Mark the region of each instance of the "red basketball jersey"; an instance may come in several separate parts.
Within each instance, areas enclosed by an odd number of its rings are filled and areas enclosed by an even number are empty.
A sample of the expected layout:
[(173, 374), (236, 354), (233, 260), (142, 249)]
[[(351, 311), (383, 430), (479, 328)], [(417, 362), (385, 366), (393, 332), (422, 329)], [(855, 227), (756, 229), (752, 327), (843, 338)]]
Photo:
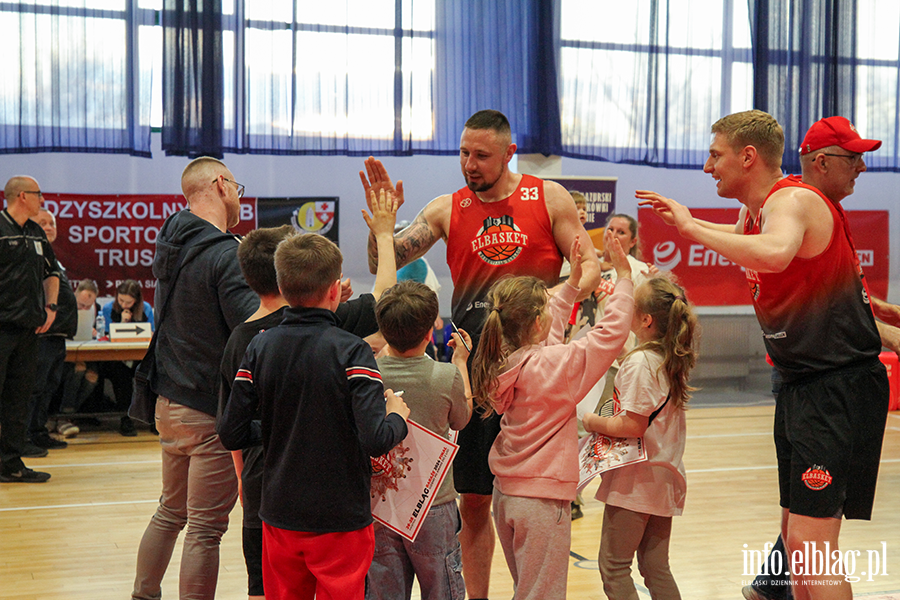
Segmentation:
[[(865, 359), (878, 357), (881, 345), (862, 272), (842, 207), (830, 201), (815, 188), (802, 183), (795, 175), (783, 179), (772, 188), (769, 195), (785, 187), (802, 187), (817, 193), (831, 210), (834, 225), (831, 240), (826, 250), (816, 257), (805, 259), (795, 257), (782, 273), (761, 273), (747, 269), (746, 274), (758, 319), (762, 328), (767, 350), (775, 365), (788, 380), (823, 371), (847, 366)], [(748, 213), (744, 225), (744, 234), (749, 235), (760, 234), (759, 222), (752, 222)]]
[(557, 248), (544, 198), (544, 181), (529, 175), (523, 175), (517, 190), (505, 200), (487, 203), (481, 201), (474, 192), (465, 187), (452, 195), (451, 219), (447, 242), (447, 260), (453, 280), (452, 315), (456, 324), (474, 336), (479, 335), (485, 316), (485, 299), (488, 288), (504, 274), (536, 276), (551, 286), (558, 283), (563, 257)]

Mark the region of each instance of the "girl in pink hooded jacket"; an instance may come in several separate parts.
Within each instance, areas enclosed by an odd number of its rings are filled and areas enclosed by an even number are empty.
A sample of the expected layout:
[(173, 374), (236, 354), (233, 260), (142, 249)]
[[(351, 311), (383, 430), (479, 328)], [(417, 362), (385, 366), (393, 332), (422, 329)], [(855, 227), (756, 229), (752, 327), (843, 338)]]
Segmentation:
[(497, 531), (514, 583), (516, 600), (565, 598), (571, 533), (571, 502), (575, 499), (578, 476), (576, 406), (618, 356), (628, 336), (633, 310), (631, 268), (618, 240), (611, 240), (613, 263), (619, 277), (604, 316), (586, 336), (567, 345), (563, 343), (565, 330), (581, 278), (580, 241), (574, 240), (569, 261), (573, 266), (570, 278), (552, 298), (543, 283), (534, 277), (513, 277), (499, 280), (487, 294), (491, 306), (473, 362), (472, 371), (474, 398), (489, 414), (494, 411), (501, 414), (501, 430), (490, 451), (489, 464), (495, 476), (492, 506)]

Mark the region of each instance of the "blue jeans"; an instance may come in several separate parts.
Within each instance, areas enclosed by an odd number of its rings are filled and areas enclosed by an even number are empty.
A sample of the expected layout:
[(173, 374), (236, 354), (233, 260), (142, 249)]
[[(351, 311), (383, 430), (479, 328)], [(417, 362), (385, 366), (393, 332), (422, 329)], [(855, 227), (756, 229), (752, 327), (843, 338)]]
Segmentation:
[(431, 507), (414, 542), (410, 542), (398, 534), (383, 526), (376, 525), (374, 558), (367, 577), (366, 600), (383, 600), (399, 598), (410, 599), (414, 575), (418, 579), (422, 600), (464, 600), (465, 588), (462, 576), (461, 553), (458, 536), (461, 525), (456, 500)]

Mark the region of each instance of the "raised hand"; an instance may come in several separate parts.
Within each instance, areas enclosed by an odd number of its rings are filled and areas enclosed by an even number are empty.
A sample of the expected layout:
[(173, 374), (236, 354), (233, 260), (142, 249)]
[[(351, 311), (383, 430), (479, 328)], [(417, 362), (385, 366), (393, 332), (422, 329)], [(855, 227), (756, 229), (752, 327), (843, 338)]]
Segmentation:
[(581, 247), (580, 236), (576, 236), (572, 243), (569, 255), (569, 260), (571, 268), (571, 272), (568, 280), (569, 284), (576, 288), (580, 289), (580, 285), (582, 274), (582, 251)]
[(609, 242), (609, 252), (610, 260), (617, 274), (617, 279), (630, 278), (632, 272), (630, 263), (625, 252), (617, 238), (612, 238)]
[(682, 226), (692, 219), (689, 209), (672, 199), (663, 196), (655, 192), (644, 190), (636, 190), (635, 197), (639, 199), (638, 206), (648, 206), (661, 218), (669, 225), (673, 225), (677, 227), (681, 230)]
[(365, 172), (361, 171), (359, 173), (364, 190), (369, 209), (372, 210), (371, 197), (371, 191), (378, 193), (384, 190), (390, 192), (398, 208), (404, 203), (403, 188), (403, 184), (402, 180), (398, 181), (395, 188), (383, 164), (378, 160), (370, 156), (365, 162)]
[(384, 188), (377, 192), (372, 188), (369, 193), (368, 205), (372, 213), (371, 217), (362, 209), (363, 218), (374, 236), (385, 234), (393, 236), (394, 229), (396, 222), (396, 215), (399, 205), (394, 200), (393, 194)]

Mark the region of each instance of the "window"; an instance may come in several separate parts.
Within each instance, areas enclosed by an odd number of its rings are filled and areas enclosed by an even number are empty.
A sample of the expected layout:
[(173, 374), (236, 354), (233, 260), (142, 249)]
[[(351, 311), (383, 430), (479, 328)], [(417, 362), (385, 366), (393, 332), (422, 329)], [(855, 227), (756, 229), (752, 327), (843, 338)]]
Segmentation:
[(351, 0), (344, 2), (318, 2), (276, 0), (268, 2), (247, 2), (244, 51), (247, 131), (250, 136), (344, 137), (393, 139), (395, 135), (427, 140), (432, 136), (431, 101), (431, 84), (434, 65), (434, 7), (432, 2), (383, 0)]
[(150, 71), (135, 65), (136, 45), (133, 26), (149, 17), (143, 10), (132, 13), (128, 0), (39, 0), (0, 4), (0, 25), (4, 32), (4, 60), (0, 62), (0, 152), (60, 150), (92, 152), (123, 152), (149, 156), (149, 97), (151, 86)]
[(856, 34), (857, 49), (856, 56), (856, 113), (854, 123), (862, 135), (867, 138), (883, 140), (883, 145), (879, 150), (865, 156), (868, 168), (897, 170), (900, 165), (897, 133), (900, 128), (898, 121), (898, 67), (900, 59), (900, 3), (893, 0), (865, 0), (858, 3)]
[(749, 20), (746, 0), (635, 0), (629, 1), (561, 0), (560, 98), (563, 148), (568, 155), (679, 167), (701, 165), (708, 151), (710, 125), (723, 115), (752, 107), (752, 69)]

